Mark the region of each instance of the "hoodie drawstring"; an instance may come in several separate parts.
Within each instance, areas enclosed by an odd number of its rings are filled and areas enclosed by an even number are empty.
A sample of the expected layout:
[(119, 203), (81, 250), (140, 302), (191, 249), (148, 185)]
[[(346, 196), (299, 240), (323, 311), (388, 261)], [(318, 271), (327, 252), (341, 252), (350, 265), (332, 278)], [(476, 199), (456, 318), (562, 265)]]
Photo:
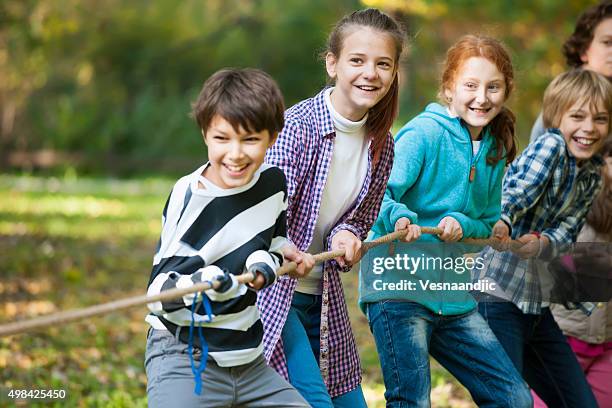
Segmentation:
[[(209, 299), (204, 293), (196, 293), (191, 309), (191, 320), (189, 330), (188, 352), (190, 360), (192, 372), (194, 376), (195, 385), (194, 392), (197, 395), (201, 395), (202, 387), (202, 379), (201, 374), (205, 371), (207, 362), (208, 346), (204, 338), (203, 333), (202, 326), (198, 324), (198, 332), (201, 348), (201, 358), (199, 367), (196, 367), (195, 360), (193, 354), (193, 334), (195, 323), (195, 316), (194, 316), (196, 305), (196, 300), (198, 296), (202, 296), (202, 303), (208, 318), (208, 322), (212, 322), (212, 310)], [(210, 283), (212, 287), (212, 282), (210, 282)]]

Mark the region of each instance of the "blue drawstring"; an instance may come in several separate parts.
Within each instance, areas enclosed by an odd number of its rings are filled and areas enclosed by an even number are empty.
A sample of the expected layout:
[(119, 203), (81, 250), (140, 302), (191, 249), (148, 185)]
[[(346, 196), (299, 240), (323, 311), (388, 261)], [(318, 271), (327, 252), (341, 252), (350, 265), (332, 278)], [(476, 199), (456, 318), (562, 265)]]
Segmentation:
[[(191, 309), (191, 319), (189, 333), (188, 351), (191, 365), (192, 372), (194, 375), (195, 384), (194, 393), (197, 395), (201, 395), (202, 383), (202, 379), (201, 375), (205, 370), (207, 361), (208, 347), (203, 335), (202, 326), (198, 324), (198, 334), (200, 341), (201, 349), (202, 353), (199, 367), (196, 367), (195, 361), (193, 355), (193, 332), (195, 323), (195, 319), (194, 315), (196, 306), (196, 300), (199, 294), (202, 294), (202, 301), (208, 318), (208, 322), (212, 322), (212, 309), (209, 300), (206, 295), (202, 293), (196, 293)], [(209, 282), (212, 286), (212, 282)]]

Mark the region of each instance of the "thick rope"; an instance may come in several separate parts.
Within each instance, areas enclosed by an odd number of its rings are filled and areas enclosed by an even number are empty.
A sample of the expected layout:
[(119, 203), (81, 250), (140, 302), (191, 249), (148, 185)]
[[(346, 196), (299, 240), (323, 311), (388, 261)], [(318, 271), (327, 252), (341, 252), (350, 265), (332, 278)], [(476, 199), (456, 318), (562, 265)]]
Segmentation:
[[(219, 281), (214, 281), (212, 285), (208, 282), (197, 283), (187, 288), (178, 288), (167, 290), (152, 296), (143, 295), (126, 298), (85, 308), (65, 311), (16, 322), (0, 325), (0, 337), (20, 334), (55, 325), (71, 322), (151, 303), (168, 301), (176, 299), (188, 294), (205, 291), (212, 288), (217, 289)], [(460, 242), (479, 245), (489, 245), (498, 250), (519, 249), (523, 244), (516, 241), (509, 241), (505, 243), (493, 238), (494, 239), (466, 239)], [(386, 235), (372, 241), (362, 242), (362, 254), (373, 247), (394, 241), (402, 238), (407, 234), (407, 230), (401, 230)], [(335, 250), (321, 253), (314, 255), (315, 263), (321, 263), (345, 255), (345, 250)], [(280, 267), (277, 272), (278, 276), (286, 274), (295, 270), (298, 265), (294, 262), (287, 262)], [(251, 283), (255, 278), (253, 273), (248, 272), (235, 276), (239, 283)], [(421, 227), (421, 232), (425, 234), (440, 234), (444, 231), (439, 228), (429, 227)]]
[[(150, 296), (145, 295), (126, 298), (85, 308), (65, 311), (38, 317), (27, 320), (0, 325), (0, 337), (23, 333), (61, 323), (66, 323), (75, 321), (112, 312), (159, 301), (161, 302), (173, 300), (192, 293), (199, 292), (218, 287), (219, 282), (215, 281), (212, 285), (208, 282), (201, 282), (187, 288), (177, 288), (164, 291), (156, 295)], [(251, 282), (254, 278), (252, 273), (245, 273), (235, 277), (241, 283), (246, 283)]]

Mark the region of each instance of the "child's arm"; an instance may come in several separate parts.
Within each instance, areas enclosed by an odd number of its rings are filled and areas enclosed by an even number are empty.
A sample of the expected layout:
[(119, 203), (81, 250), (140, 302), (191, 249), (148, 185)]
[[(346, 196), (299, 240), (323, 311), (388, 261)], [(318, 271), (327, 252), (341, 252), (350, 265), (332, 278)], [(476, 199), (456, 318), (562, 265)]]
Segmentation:
[(278, 257), (267, 251), (263, 250), (257, 250), (248, 257), (245, 263), (245, 268), (247, 271), (255, 273), (255, 279), (248, 285), (255, 290), (259, 290), (273, 284), (276, 279), (276, 272), (280, 266), (280, 263)]
[(409, 219), (411, 224), (415, 224), (419, 221), (416, 213), (407, 208), (405, 204), (401, 203), (401, 199), (404, 195), (414, 184), (424, 164), (425, 156), (425, 146), (416, 129), (412, 127), (406, 127), (399, 132), (396, 138), (394, 160), (393, 165), (385, 191), (382, 204), (380, 209), (379, 222), (382, 221), (386, 232), (393, 232), (396, 228), (396, 224), (401, 218), (405, 218)]
[(270, 286), (275, 280), (278, 269), (285, 259), (297, 263), (297, 269), (289, 274), (291, 277), (298, 278), (305, 276), (312, 268), (314, 264), (314, 260), (312, 256), (308, 254), (300, 252), (287, 238), (287, 222), (286, 218), (287, 198), (287, 185), (286, 178), (283, 172), (277, 169), (276, 177), (270, 181), (278, 184), (278, 185), (284, 192), (283, 202), (279, 209), (275, 223), (273, 236), (268, 251), (260, 250), (256, 251), (247, 258), (245, 265), (245, 269), (257, 272), (255, 281), (250, 285), (253, 289), (258, 290)]
[[(192, 286), (196, 283), (205, 282), (213, 282), (217, 280), (222, 282), (221, 286), (217, 289), (208, 289), (202, 293), (212, 301), (221, 302), (243, 295), (246, 291), (246, 287), (240, 284), (232, 274), (225, 272), (215, 265), (210, 265), (196, 271), (195, 273), (182, 275), (175, 271), (163, 272), (158, 274), (148, 287), (147, 294), (149, 296), (157, 295), (163, 291), (178, 288), (186, 288)], [(191, 307), (192, 303), (201, 301), (201, 295), (196, 300), (196, 293), (185, 295), (181, 298), (169, 301), (149, 303), (148, 306), (151, 312), (157, 315), (161, 315), (177, 311), (178, 310)]]
[(286, 178), (287, 190), (290, 197), (295, 195), (297, 187), (300, 185), (303, 175), (299, 168), (299, 160), (304, 155), (306, 147), (304, 143), (304, 138), (305, 130), (303, 125), (295, 118), (286, 117), (285, 124), (277, 139), (272, 146), (268, 149), (265, 160), (268, 163), (279, 167), (284, 173)]
[(546, 237), (552, 244), (562, 244), (574, 242), (579, 232), (582, 228), (586, 220), (586, 216), (591, 206), (594, 197), (598, 194), (601, 187), (601, 182), (591, 184), (589, 189), (575, 198), (575, 204), (571, 204), (574, 211), (565, 213), (568, 215), (562, 217), (558, 217), (553, 220), (552, 225), (542, 231), (542, 237)]
[[(204, 281), (222, 280), (222, 285), (216, 291), (212, 289), (205, 291), (205, 295), (214, 301), (224, 301), (246, 292), (246, 287), (238, 284), (234, 277), (213, 265), (198, 269), (193, 273), (180, 273), (176, 270), (164, 271), (159, 270), (166, 248), (172, 241), (172, 237), (175, 233), (180, 216), (185, 189), (189, 187), (184, 178), (177, 182), (167, 200), (162, 213), (162, 231), (157, 252), (154, 257), (154, 266), (150, 282), (146, 293), (150, 296), (156, 295), (163, 291), (175, 288), (185, 288)], [(148, 307), (154, 314), (161, 315), (190, 307), (194, 301), (195, 294), (188, 294), (182, 298), (169, 301), (149, 303)], [(198, 256), (196, 262), (202, 261)], [(201, 301), (201, 297), (196, 301)]]
[(548, 189), (553, 187), (550, 182), (556, 168), (561, 165), (565, 155), (565, 143), (559, 134), (549, 133), (529, 145), (526, 149), (511, 165), (505, 177), (503, 184), (501, 214), (499, 218), (508, 225), (514, 225), (516, 221), (534, 206)]

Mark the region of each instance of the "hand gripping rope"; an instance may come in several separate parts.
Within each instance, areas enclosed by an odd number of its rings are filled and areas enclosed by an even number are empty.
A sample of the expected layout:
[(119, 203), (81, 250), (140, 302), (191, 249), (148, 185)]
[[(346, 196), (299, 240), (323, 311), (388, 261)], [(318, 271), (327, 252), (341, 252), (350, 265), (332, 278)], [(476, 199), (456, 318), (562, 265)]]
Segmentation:
[[(74, 309), (16, 322), (0, 325), (0, 337), (24, 333), (56, 325), (75, 321), (112, 312), (159, 301), (163, 302), (183, 297), (188, 294), (201, 292), (212, 288), (216, 289), (221, 285), (219, 281), (207, 282), (196, 283), (188, 288), (177, 288), (165, 291), (157, 295), (149, 296), (144, 295), (125, 298), (80, 309)], [(460, 242), (471, 244), (490, 246), (500, 251), (515, 250), (520, 249), (524, 244), (513, 240), (503, 242), (495, 238), (487, 239), (465, 239)], [(374, 247), (403, 238), (408, 230), (401, 230), (383, 236), (373, 241), (364, 241), (361, 248), (362, 254)], [(314, 254), (315, 263), (319, 264), (345, 255), (345, 250), (337, 250)], [(277, 277), (295, 270), (297, 266), (295, 262), (286, 262), (277, 270)], [(235, 277), (239, 283), (249, 283), (255, 279), (255, 273), (247, 272)], [(444, 230), (433, 227), (421, 227), (421, 232), (425, 234), (441, 234)]]

